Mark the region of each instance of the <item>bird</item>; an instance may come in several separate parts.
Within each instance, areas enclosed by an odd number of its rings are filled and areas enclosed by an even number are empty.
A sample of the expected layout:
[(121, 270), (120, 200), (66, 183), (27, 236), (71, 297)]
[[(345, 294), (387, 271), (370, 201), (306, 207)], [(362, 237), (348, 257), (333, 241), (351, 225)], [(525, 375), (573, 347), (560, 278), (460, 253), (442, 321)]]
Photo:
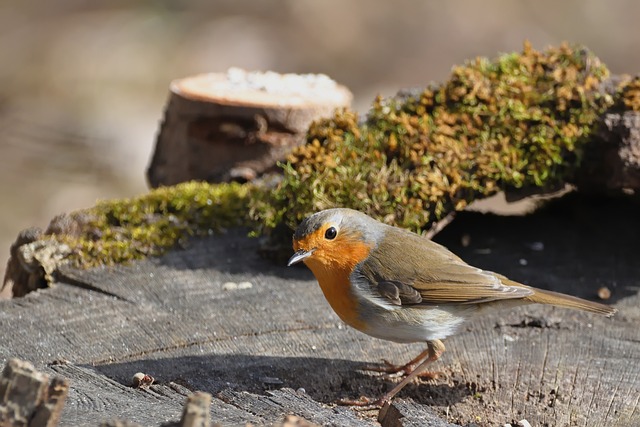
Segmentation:
[(498, 308), (507, 308), (536, 303), (582, 310), (611, 317), (617, 311), (609, 306), (556, 292), (534, 288), (509, 279), (503, 275), (471, 266), (445, 247), (425, 237), (405, 229), (385, 224), (359, 211), (346, 208), (335, 208), (320, 211), (305, 218), (298, 226), (293, 235), (293, 253), (288, 262), (288, 266), (302, 262), (312, 271), (328, 303), (343, 322), (359, 331), (379, 339), (403, 343), (426, 342), (426, 349), (405, 365), (393, 365), (385, 361), (386, 365), (367, 369), (390, 373), (404, 373), (404, 378), (396, 386), (376, 400), (365, 397), (355, 400), (344, 399), (340, 402), (351, 405), (380, 407), (389, 402), (405, 385), (424, 374), (428, 365), (438, 360), (445, 350), (442, 340), (456, 333), (467, 320), (477, 314)]

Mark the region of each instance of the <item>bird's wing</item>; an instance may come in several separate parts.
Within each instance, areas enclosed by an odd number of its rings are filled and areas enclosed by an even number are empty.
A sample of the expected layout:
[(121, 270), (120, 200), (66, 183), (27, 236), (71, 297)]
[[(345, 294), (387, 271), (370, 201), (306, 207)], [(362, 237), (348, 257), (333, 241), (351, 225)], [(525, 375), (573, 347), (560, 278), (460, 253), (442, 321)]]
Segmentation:
[(418, 304), (422, 302), (422, 296), (416, 288), (410, 285), (396, 281), (382, 281), (377, 283), (375, 291), (393, 305), (405, 305)]
[(476, 304), (498, 300), (522, 298), (534, 294), (531, 289), (507, 279), (503, 276), (468, 265), (458, 257), (442, 246), (418, 235), (397, 229), (390, 228), (381, 243), (370, 253), (368, 258), (360, 267), (361, 273), (372, 287), (371, 291), (395, 305), (424, 304), (445, 304), (449, 303), (468, 304)]

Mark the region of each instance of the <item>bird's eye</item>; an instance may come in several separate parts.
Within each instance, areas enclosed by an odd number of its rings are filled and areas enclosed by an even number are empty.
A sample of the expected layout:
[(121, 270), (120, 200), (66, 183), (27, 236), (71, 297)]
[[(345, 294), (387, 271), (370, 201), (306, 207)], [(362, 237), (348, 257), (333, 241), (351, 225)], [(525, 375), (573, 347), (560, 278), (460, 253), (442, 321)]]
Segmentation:
[(325, 234), (325, 238), (328, 240), (334, 240), (337, 235), (337, 231), (335, 227), (330, 227), (326, 230)]

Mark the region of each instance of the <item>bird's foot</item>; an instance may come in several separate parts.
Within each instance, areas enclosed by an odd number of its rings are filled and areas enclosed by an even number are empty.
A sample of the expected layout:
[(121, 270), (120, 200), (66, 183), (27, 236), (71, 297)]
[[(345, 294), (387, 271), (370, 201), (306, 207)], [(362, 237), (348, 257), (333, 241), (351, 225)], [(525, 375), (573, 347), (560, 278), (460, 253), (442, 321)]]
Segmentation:
[(397, 365), (393, 364), (387, 360), (383, 359), (382, 364), (370, 365), (365, 365), (362, 369), (366, 371), (376, 372), (390, 374), (395, 374), (408, 375), (415, 370), (416, 364), (410, 362), (404, 365)]
[[(383, 359), (383, 364), (379, 365), (367, 365), (362, 369), (366, 371), (377, 372), (383, 373), (388, 375), (399, 374), (402, 376), (410, 375), (417, 367), (418, 363), (410, 362), (404, 365), (395, 365), (388, 361)], [(436, 379), (445, 375), (441, 372), (430, 372), (422, 372), (416, 375), (417, 377), (425, 379)]]

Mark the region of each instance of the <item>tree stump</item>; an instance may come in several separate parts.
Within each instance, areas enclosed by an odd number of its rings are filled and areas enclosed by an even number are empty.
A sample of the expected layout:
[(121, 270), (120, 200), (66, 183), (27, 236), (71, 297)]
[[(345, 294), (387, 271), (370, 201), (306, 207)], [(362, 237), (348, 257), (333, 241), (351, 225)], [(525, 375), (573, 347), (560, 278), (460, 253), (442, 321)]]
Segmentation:
[(349, 107), (352, 97), (350, 91), (326, 76), (312, 74), (304, 75), (251, 72), (231, 68), (227, 73), (204, 74), (173, 81), (170, 86), (170, 98), (158, 136), (155, 151), (147, 174), (150, 186), (171, 185), (190, 180), (203, 180), (213, 182), (236, 180), (244, 181), (253, 179), (272, 168), (294, 147), (303, 143), (308, 126), (316, 119), (330, 116), (336, 108)]
[[(112, 419), (153, 426), (180, 422), (186, 397), (199, 390), (213, 395), (208, 413), (212, 423), (224, 426), (281, 425), (291, 414), (313, 424), (352, 427), (386, 426), (521, 425), (524, 419), (533, 426), (640, 426), (640, 308), (638, 204), (628, 198), (593, 200), (573, 194), (527, 216), (509, 217), (463, 212), (435, 238), (471, 264), (499, 272), (523, 283), (593, 299), (603, 286), (611, 290), (607, 302), (620, 310), (613, 318), (537, 305), (492, 312), (478, 318), (446, 341), (447, 350), (433, 368), (444, 373), (438, 380), (418, 380), (404, 388), (385, 411), (360, 412), (334, 403), (339, 399), (378, 396), (400, 380), (361, 371), (361, 367), (387, 358), (394, 363), (406, 362), (424, 348), (420, 343), (405, 345), (374, 339), (344, 326), (332, 311), (307, 268), (288, 268), (258, 257), (258, 241), (246, 237), (246, 230), (229, 229), (226, 233), (190, 241), (187, 247), (154, 259), (90, 270), (60, 269), (55, 286), (0, 303), (0, 364), (13, 357), (27, 360), (46, 375), (66, 378), (72, 386), (59, 422), (63, 426), (94, 425)], [(139, 371), (156, 379), (149, 386), (132, 386), (132, 376)], [(203, 414), (203, 405), (189, 412)]]

